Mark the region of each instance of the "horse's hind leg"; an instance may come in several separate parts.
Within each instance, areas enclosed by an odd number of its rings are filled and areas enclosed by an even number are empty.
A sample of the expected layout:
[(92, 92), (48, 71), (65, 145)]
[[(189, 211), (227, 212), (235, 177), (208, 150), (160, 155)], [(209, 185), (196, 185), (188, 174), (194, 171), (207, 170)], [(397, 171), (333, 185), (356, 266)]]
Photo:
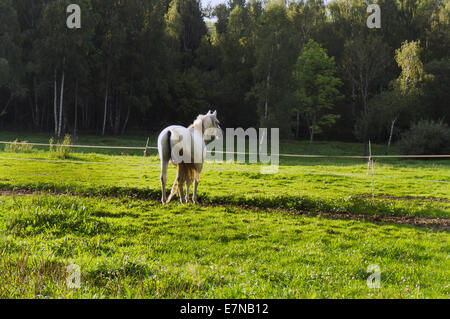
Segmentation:
[(166, 191), (167, 175), (168, 163), (170, 159), (171, 154), (170, 147), (170, 138), (171, 134), (170, 130), (164, 130), (158, 137), (158, 151), (160, 159), (161, 165), (161, 173), (160, 177), (162, 194), (161, 201), (163, 204), (166, 203)]
[(193, 188), (193, 198), (192, 196), (193, 203), (198, 204), (197, 193), (200, 175), (201, 171), (202, 171), (203, 163), (195, 163), (194, 168)]
[(170, 202), (173, 197), (177, 192), (178, 190), (178, 178), (176, 178), (172, 187), (172, 188), (171, 192), (168, 198), (164, 203), (166, 204)]
[(161, 201), (164, 205), (167, 201), (166, 198), (166, 189), (167, 177), (168, 161), (161, 160), (161, 173), (160, 178), (161, 182), (161, 186), (162, 194)]

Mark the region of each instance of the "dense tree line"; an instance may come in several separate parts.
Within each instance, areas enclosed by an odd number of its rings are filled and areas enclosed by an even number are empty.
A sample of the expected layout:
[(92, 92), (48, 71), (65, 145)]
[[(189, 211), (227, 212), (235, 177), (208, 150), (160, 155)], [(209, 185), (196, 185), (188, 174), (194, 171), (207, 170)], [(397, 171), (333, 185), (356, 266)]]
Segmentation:
[[(202, 9), (198, 0), (0, 0), (0, 127), (52, 132), (58, 137), (67, 132), (76, 135), (79, 130), (107, 134), (122, 134), (131, 129), (156, 131), (170, 123), (188, 124), (196, 114), (216, 108), (224, 127), (277, 126), (284, 137), (313, 138), (314, 134), (331, 139), (388, 141), (419, 119), (440, 120), (449, 123), (450, 52), (449, 1), (431, 0), (378, 0), (382, 15), (381, 28), (367, 28), (367, 4), (361, 0), (335, 0), (326, 4), (321, 0), (287, 1), (233, 0), (215, 7)], [(66, 7), (75, 2), (82, 8), (82, 29), (68, 29)], [(215, 17), (217, 22), (205, 23), (204, 16)]]

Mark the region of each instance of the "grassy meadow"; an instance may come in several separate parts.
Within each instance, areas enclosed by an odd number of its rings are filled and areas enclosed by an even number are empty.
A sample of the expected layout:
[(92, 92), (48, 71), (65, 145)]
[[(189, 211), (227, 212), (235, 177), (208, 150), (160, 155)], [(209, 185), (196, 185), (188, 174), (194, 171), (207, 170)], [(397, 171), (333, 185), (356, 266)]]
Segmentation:
[[(262, 174), (260, 165), (223, 162), (206, 163), (200, 180), (199, 193), (200, 205), (160, 204), (159, 161), (153, 149), (144, 159), (142, 150), (122, 150), (72, 149), (65, 161), (50, 153), (48, 147), (13, 150), (0, 148), (0, 298), (448, 298), (450, 290), (449, 235), (448, 228), (417, 227), (404, 223), (371, 222), (369, 217), (419, 218), (446, 221), (450, 218), (450, 160), (417, 160), (379, 159), (375, 161), (373, 182), (366, 161), (361, 159), (281, 158), (278, 174)], [(312, 153), (322, 155), (362, 155), (363, 145), (337, 142), (316, 142)], [(145, 146), (147, 137), (143, 135), (122, 138), (83, 136), (73, 143), (97, 145)], [(6, 132), (0, 134), (0, 141), (48, 142), (48, 135)], [(76, 263), (81, 269), (81, 289), (71, 289), (66, 286), (67, 271), (65, 267)], [(367, 267), (371, 264), (379, 265), (381, 272), (381, 289), (367, 288)], [(280, 153), (306, 154), (307, 143), (286, 141), (280, 144)], [(384, 145), (373, 145), (373, 153), (383, 155)], [(169, 170), (169, 185), (173, 181), (175, 170), (172, 166)], [(359, 216), (354, 221), (339, 216)], [(155, 137), (151, 136), (149, 146), (156, 145)]]

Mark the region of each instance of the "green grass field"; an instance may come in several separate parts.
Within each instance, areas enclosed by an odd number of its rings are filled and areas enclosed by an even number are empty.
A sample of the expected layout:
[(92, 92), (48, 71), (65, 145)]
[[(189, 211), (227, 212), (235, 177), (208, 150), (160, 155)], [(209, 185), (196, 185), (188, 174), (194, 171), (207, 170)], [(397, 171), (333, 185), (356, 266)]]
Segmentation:
[[(181, 205), (177, 202), (164, 206), (159, 203), (159, 161), (154, 151), (143, 160), (142, 151), (76, 149), (64, 162), (51, 156), (46, 147), (35, 147), (29, 152), (0, 152), (0, 298), (346, 298), (449, 298), (450, 276), (448, 220), (450, 216), (450, 162), (446, 160), (405, 160), (393, 159), (375, 160), (373, 184), (364, 159), (318, 159), (282, 158), (278, 174), (261, 174), (259, 164), (206, 163), (199, 185), (200, 205)], [(318, 142), (314, 146), (314, 154), (343, 155), (362, 155), (362, 144)], [(147, 136), (121, 138), (84, 136), (76, 144), (145, 146)], [(0, 133), (0, 140), (10, 141), (49, 142), (46, 134)], [(66, 266), (77, 263), (81, 270), (81, 289), (68, 288)], [(381, 271), (381, 289), (367, 288), (367, 266), (377, 264)], [(306, 142), (282, 142), (280, 153), (306, 154)], [(401, 221), (403, 217), (438, 221), (442, 227), (416, 227)], [(384, 154), (384, 145), (374, 145), (373, 154)], [(398, 218), (398, 222), (373, 221), (379, 218)], [(173, 181), (175, 168), (169, 168), (169, 181)], [(149, 145), (156, 145), (153, 136)]]

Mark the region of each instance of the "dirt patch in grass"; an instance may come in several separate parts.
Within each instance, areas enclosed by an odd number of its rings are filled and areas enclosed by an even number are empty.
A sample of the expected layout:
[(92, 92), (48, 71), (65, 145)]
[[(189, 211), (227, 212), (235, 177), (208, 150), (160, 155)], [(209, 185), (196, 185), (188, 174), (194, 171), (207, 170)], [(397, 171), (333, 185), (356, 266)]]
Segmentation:
[(346, 219), (363, 220), (371, 222), (380, 223), (385, 223), (404, 224), (422, 227), (429, 227), (442, 230), (449, 231), (450, 229), (450, 219), (436, 218), (428, 218), (408, 216), (376, 216), (357, 214), (342, 214), (320, 213), (320, 215), (327, 218), (340, 219)]
[[(231, 208), (237, 208), (264, 211), (298, 214), (312, 216), (319, 216), (331, 219), (342, 219), (364, 221), (372, 222), (378, 224), (385, 223), (409, 225), (420, 227), (424, 227), (433, 228), (437, 230), (450, 231), (450, 219), (440, 218), (430, 218), (410, 216), (392, 216), (370, 215), (360, 214), (319, 212), (321, 213), (301, 211), (293, 209), (289, 210), (285, 209), (280, 209), (264, 208), (249, 206), (219, 205)], [(209, 204), (205, 206), (219, 206), (217, 205)]]
[(18, 191), (18, 192), (10, 190), (0, 190), (0, 196), (26, 196), (33, 195), (34, 192), (30, 191)]
[[(376, 195), (373, 197), (378, 199), (399, 200), (404, 200), (409, 201), (420, 200), (434, 202), (450, 203), (450, 199), (443, 198), (429, 197), (425, 197), (417, 196), (419, 197), (403, 196), (396, 196), (380, 195)], [(372, 198), (372, 195), (368, 194), (369, 195), (363, 195), (360, 197), (365, 198)]]

